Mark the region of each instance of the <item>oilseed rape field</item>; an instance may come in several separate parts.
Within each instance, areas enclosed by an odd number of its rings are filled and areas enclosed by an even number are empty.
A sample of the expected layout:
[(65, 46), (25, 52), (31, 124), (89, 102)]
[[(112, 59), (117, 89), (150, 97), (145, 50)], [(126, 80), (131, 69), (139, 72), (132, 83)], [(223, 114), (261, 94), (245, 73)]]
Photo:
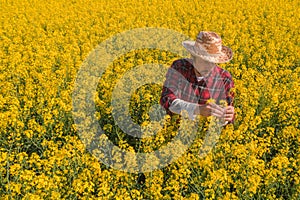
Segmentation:
[[(105, 1), (95, 0), (48, 1), (40, 0), (0, 0), (0, 199), (191, 199), (283, 199), (300, 199), (300, 128), (299, 124), (300, 108), (300, 36), (300, 2), (296, 0), (231, 0), (197, 0), (168, 0), (164, 1), (152, 0), (109, 0)], [(188, 38), (194, 40), (199, 32), (204, 30), (214, 31), (221, 36), (224, 44), (233, 50), (234, 56), (232, 61), (219, 65), (230, 72), (235, 84), (235, 122), (217, 130), (209, 127), (216, 122), (211, 118), (199, 118), (195, 133), (195, 124), (166, 115), (158, 106), (165, 72), (174, 60), (188, 55), (180, 45), (182, 40)], [(110, 49), (109, 54), (103, 53), (99, 47)], [(136, 137), (137, 130), (142, 130), (143, 134)], [(205, 139), (209, 131), (211, 139)], [(97, 128), (101, 129), (101, 133), (95, 133)], [(98, 67), (107, 62), (105, 68)]]

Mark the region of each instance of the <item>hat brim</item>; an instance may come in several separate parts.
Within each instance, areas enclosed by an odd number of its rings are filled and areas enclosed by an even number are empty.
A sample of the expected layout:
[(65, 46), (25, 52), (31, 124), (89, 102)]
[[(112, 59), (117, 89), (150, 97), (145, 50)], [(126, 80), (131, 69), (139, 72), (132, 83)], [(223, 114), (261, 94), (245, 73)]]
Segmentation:
[(220, 54), (216, 56), (217, 55), (203, 54), (197, 53), (194, 48), (195, 42), (196, 41), (183, 41), (182, 44), (187, 50), (188, 51), (193, 55), (197, 57), (200, 57), (205, 60), (214, 63), (224, 63), (230, 61), (233, 57), (233, 52), (230, 48), (223, 45), (222, 46), (221, 52)]

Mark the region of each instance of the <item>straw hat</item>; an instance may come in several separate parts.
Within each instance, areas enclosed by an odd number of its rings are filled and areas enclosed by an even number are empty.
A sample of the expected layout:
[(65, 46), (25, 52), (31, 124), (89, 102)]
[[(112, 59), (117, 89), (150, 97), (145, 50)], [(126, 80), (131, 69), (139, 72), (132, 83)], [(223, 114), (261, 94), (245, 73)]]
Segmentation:
[(232, 50), (228, 47), (222, 45), (222, 41), (220, 36), (214, 32), (205, 31), (201, 31), (197, 36), (196, 41), (186, 41), (182, 42), (182, 44), (191, 54), (195, 56), (200, 57), (205, 60), (214, 63), (223, 63), (227, 62), (231, 60), (233, 56), (233, 54)]

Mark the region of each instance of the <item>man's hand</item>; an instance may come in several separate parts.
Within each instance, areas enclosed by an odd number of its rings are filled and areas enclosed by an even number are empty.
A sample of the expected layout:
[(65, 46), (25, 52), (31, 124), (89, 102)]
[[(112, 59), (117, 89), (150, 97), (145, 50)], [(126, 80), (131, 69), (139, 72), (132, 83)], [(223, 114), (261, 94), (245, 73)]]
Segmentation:
[(232, 106), (227, 106), (225, 109), (225, 121), (228, 121), (229, 122), (233, 120), (234, 116), (234, 107)]
[(211, 116), (215, 116), (219, 118), (223, 118), (225, 115), (225, 108), (223, 108), (220, 106), (214, 103), (207, 103), (209, 104), (201, 105), (200, 105), (196, 108), (195, 113), (195, 114), (204, 116), (205, 117)]
[(207, 104), (198, 106), (195, 111), (195, 114), (205, 116), (203, 117), (214, 116), (224, 120), (228, 122), (232, 121), (234, 116), (234, 107), (232, 106), (222, 107), (214, 103), (209, 103)]

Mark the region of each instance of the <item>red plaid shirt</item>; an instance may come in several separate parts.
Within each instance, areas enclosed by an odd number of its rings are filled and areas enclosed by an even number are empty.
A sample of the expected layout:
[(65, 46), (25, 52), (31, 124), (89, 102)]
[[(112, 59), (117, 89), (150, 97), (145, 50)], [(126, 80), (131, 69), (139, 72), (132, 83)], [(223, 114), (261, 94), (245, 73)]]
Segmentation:
[(231, 76), (229, 72), (217, 66), (214, 67), (209, 74), (200, 81), (198, 81), (194, 70), (194, 66), (186, 59), (180, 59), (173, 62), (166, 75), (166, 79), (163, 87), (161, 96), (160, 103), (167, 111), (170, 114), (172, 114), (169, 109), (170, 106), (175, 99), (179, 99), (184, 100), (188, 102), (201, 104), (205, 104), (209, 99), (214, 99), (218, 105), (221, 100), (225, 100), (228, 104), (233, 106), (234, 93), (230, 89), (234, 87), (234, 83)]

